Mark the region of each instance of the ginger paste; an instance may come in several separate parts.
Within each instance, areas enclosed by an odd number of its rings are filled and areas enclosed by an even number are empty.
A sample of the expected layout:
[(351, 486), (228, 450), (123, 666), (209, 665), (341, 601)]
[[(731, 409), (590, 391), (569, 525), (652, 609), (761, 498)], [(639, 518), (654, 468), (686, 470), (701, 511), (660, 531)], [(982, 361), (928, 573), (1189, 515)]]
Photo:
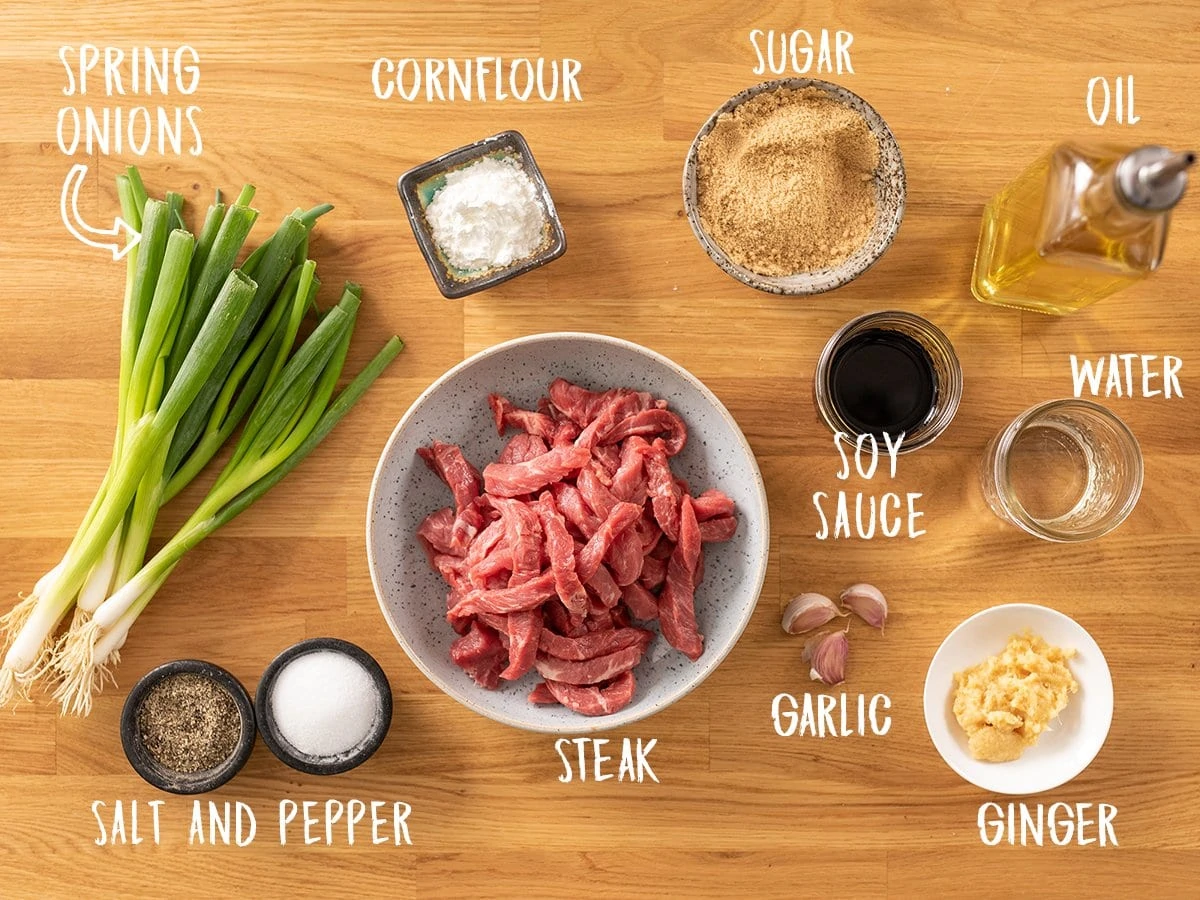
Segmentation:
[(1004, 762), (1018, 759), (1024, 751), (1035, 744), (1041, 734), (1067, 705), (1070, 694), (1076, 693), (1079, 687), (1066, 662), (1076, 654), (1073, 649), (1064, 650), (1050, 645), (1043, 639), (1028, 632), (1011, 637), (1002, 653), (991, 656), (979, 664), (955, 675), (954, 714), (967, 735), (970, 752), (979, 761)]

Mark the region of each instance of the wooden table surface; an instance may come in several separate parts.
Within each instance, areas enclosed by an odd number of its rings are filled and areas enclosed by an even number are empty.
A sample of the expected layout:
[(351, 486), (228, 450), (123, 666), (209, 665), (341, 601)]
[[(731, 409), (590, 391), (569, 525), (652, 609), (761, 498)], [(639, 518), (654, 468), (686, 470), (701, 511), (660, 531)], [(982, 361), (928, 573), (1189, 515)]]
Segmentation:
[[(1179, 147), (1200, 143), (1200, 15), (1187, 4), (779, 3), (600, 4), (504, 3), (68, 3), (12, 1), (0, 12), (0, 586), (13, 599), (59, 558), (106, 466), (112, 433), (123, 267), (65, 233), (57, 200), (72, 161), (91, 165), (80, 210), (95, 225), (116, 213), (112, 176), (136, 161), (152, 191), (180, 190), (201, 209), (214, 187), (256, 183), (264, 221), (324, 200), (336, 204), (313, 246), (327, 287), (353, 277), (367, 290), (350, 365), (357, 366), (394, 330), (408, 349), (337, 432), (278, 490), (190, 556), (130, 636), (119, 678), (87, 720), (61, 719), (45, 701), (0, 717), (0, 896), (318, 895), (457, 896), (883, 896), (1188, 895), (1200, 866), (1200, 641), (1195, 598), (1200, 566), (1200, 406), (1200, 323), (1194, 276), (1200, 257), (1200, 197), (1186, 197), (1176, 215), (1163, 267), (1149, 282), (1060, 321), (977, 304), (967, 288), (982, 203), (1053, 141), (1074, 135)], [(756, 613), (734, 652), (701, 688), (657, 716), (606, 737), (658, 740), (650, 758), (660, 783), (562, 783), (553, 739), (492, 724), (439, 693), (408, 660), (385, 627), (367, 574), (362, 521), (373, 464), (394, 423), (423, 388), (466, 355), (513, 336), (566, 328), (628, 337), (670, 356), (704, 380), (729, 407), (752, 443), (767, 483), (773, 525), (769, 574)], [(757, 80), (750, 29), (850, 30), (854, 73), (831, 76), (871, 101), (898, 136), (908, 169), (908, 212), (883, 261), (851, 286), (814, 300), (782, 300), (736, 284), (705, 258), (683, 217), (679, 175), (689, 141), (713, 107)], [(1120, 847), (984, 847), (975, 820), (988, 795), (961, 780), (937, 756), (924, 727), (920, 697), (927, 664), (944, 636), (969, 613), (1007, 601), (1040, 601), (1073, 616), (1095, 636), (1111, 665), (1117, 705), (1108, 741), (1089, 769), (1068, 785), (1027, 802), (1113, 803)], [(251, 805), (259, 833), (247, 848), (187, 844), (190, 800), (166, 797), (158, 847), (147, 838), (145, 802), (164, 798), (129, 771), (116, 728), (126, 689), (151, 666), (180, 656), (214, 659), (253, 688), (266, 662), (288, 643), (317, 634), (356, 640), (379, 658), (395, 690), (395, 722), (385, 747), (358, 771), (328, 780), (298, 775), (259, 745), (242, 775), (210, 798)], [(810, 388), (819, 347), (850, 316), (891, 306), (925, 315), (949, 333), (962, 360), (966, 392), (957, 419), (937, 444), (902, 460), (896, 487), (923, 493), (926, 534), (916, 540), (817, 541), (813, 491), (841, 489), (830, 433), (815, 417)], [(1139, 507), (1115, 534), (1077, 547), (1042, 543), (1000, 523), (984, 508), (974, 473), (986, 440), (1027, 405), (1072, 393), (1069, 354), (1169, 353), (1183, 358), (1183, 398), (1110, 398), (1142, 442), (1147, 480)], [(526, 135), (553, 191), (571, 245), (564, 259), (466, 302), (440, 299), (405, 222), (393, 182), (408, 167), (484, 135), (513, 127)], [(893, 725), (886, 737), (780, 738), (771, 728), (772, 697), (811, 691), (797, 640), (779, 631), (780, 604), (802, 589), (832, 592), (857, 579), (879, 584), (893, 602), (886, 638), (859, 628), (846, 691), (889, 695)], [(375, 58), (482, 56), (579, 59), (582, 103), (408, 103), (375, 99), (369, 78)], [(64, 155), (55, 141), (59, 108), (199, 105), (202, 155)], [(200, 57), (200, 88), (190, 97), (67, 96), (59, 46), (194, 46)], [(281, 799), (407, 801), (413, 847), (279, 844), (275, 810)], [(1089, 78), (1134, 74), (1138, 125), (1093, 127), (1084, 108)], [(92, 801), (142, 801), (142, 845), (98, 847)], [(160, 532), (180, 523), (181, 511), (167, 509)], [(877, 493), (891, 484), (850, 484)]]

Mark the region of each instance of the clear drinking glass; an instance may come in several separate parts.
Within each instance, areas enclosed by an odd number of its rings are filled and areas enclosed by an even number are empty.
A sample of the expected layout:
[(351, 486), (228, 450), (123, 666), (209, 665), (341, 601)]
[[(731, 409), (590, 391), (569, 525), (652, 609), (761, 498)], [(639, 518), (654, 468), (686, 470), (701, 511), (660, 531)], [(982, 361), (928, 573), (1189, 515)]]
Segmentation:
[(1143, 461), (1137, 440), (1121, 419), (1100, 404), (1080, 399), (1062, 399), (1039, 404), (1023, 412), (994, 438), (986, 449), (981, 470), (983, 495), (997, 516), (1038, 537), (1056, 542), (1073, 542), (1094, 539), (1114, 530), (1130, 513), (1138, 501), (1143, 479)]

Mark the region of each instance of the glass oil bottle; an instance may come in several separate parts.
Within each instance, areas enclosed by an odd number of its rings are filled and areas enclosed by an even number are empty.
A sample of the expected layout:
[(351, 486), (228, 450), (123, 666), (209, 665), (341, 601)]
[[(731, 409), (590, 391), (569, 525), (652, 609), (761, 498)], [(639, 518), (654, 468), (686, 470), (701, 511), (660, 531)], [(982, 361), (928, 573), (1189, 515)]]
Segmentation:
[(1071, 313), (1149, 276), (1161, 262), (1172, 209), (1183, 195), (1195, 153), (1174, 153), (1158, 145), (1135, 148), (1084, 142), (1064, 142), (1033, 164), (986, 205), (972, 281), (972, 293), (982, 302), (1058, 315)]

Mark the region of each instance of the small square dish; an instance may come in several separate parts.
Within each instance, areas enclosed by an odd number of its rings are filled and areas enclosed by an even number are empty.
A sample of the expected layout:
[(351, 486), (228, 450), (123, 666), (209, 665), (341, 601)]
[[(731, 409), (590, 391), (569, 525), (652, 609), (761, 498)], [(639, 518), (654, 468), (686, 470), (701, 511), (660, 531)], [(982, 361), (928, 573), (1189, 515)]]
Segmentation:
[[(506, 131), (451, 151), (407, 171), (398, 179), (398, 190), (415, 237), (439, 290), (446, 298), (455, 299), (487, 289), (545, 264), (561, 256), (566, 250), (565, 235), (547, 185), (523, 136), (518, 131)], [(545, 236), (535, 250), (507, 264), (468, 269), (456, 268), (434, 238), (426, 210), (446, 184), (447, 175), (470, 166), (486, 158), (502, 161), (511, 160), (532, 181), (545, 221)]]

